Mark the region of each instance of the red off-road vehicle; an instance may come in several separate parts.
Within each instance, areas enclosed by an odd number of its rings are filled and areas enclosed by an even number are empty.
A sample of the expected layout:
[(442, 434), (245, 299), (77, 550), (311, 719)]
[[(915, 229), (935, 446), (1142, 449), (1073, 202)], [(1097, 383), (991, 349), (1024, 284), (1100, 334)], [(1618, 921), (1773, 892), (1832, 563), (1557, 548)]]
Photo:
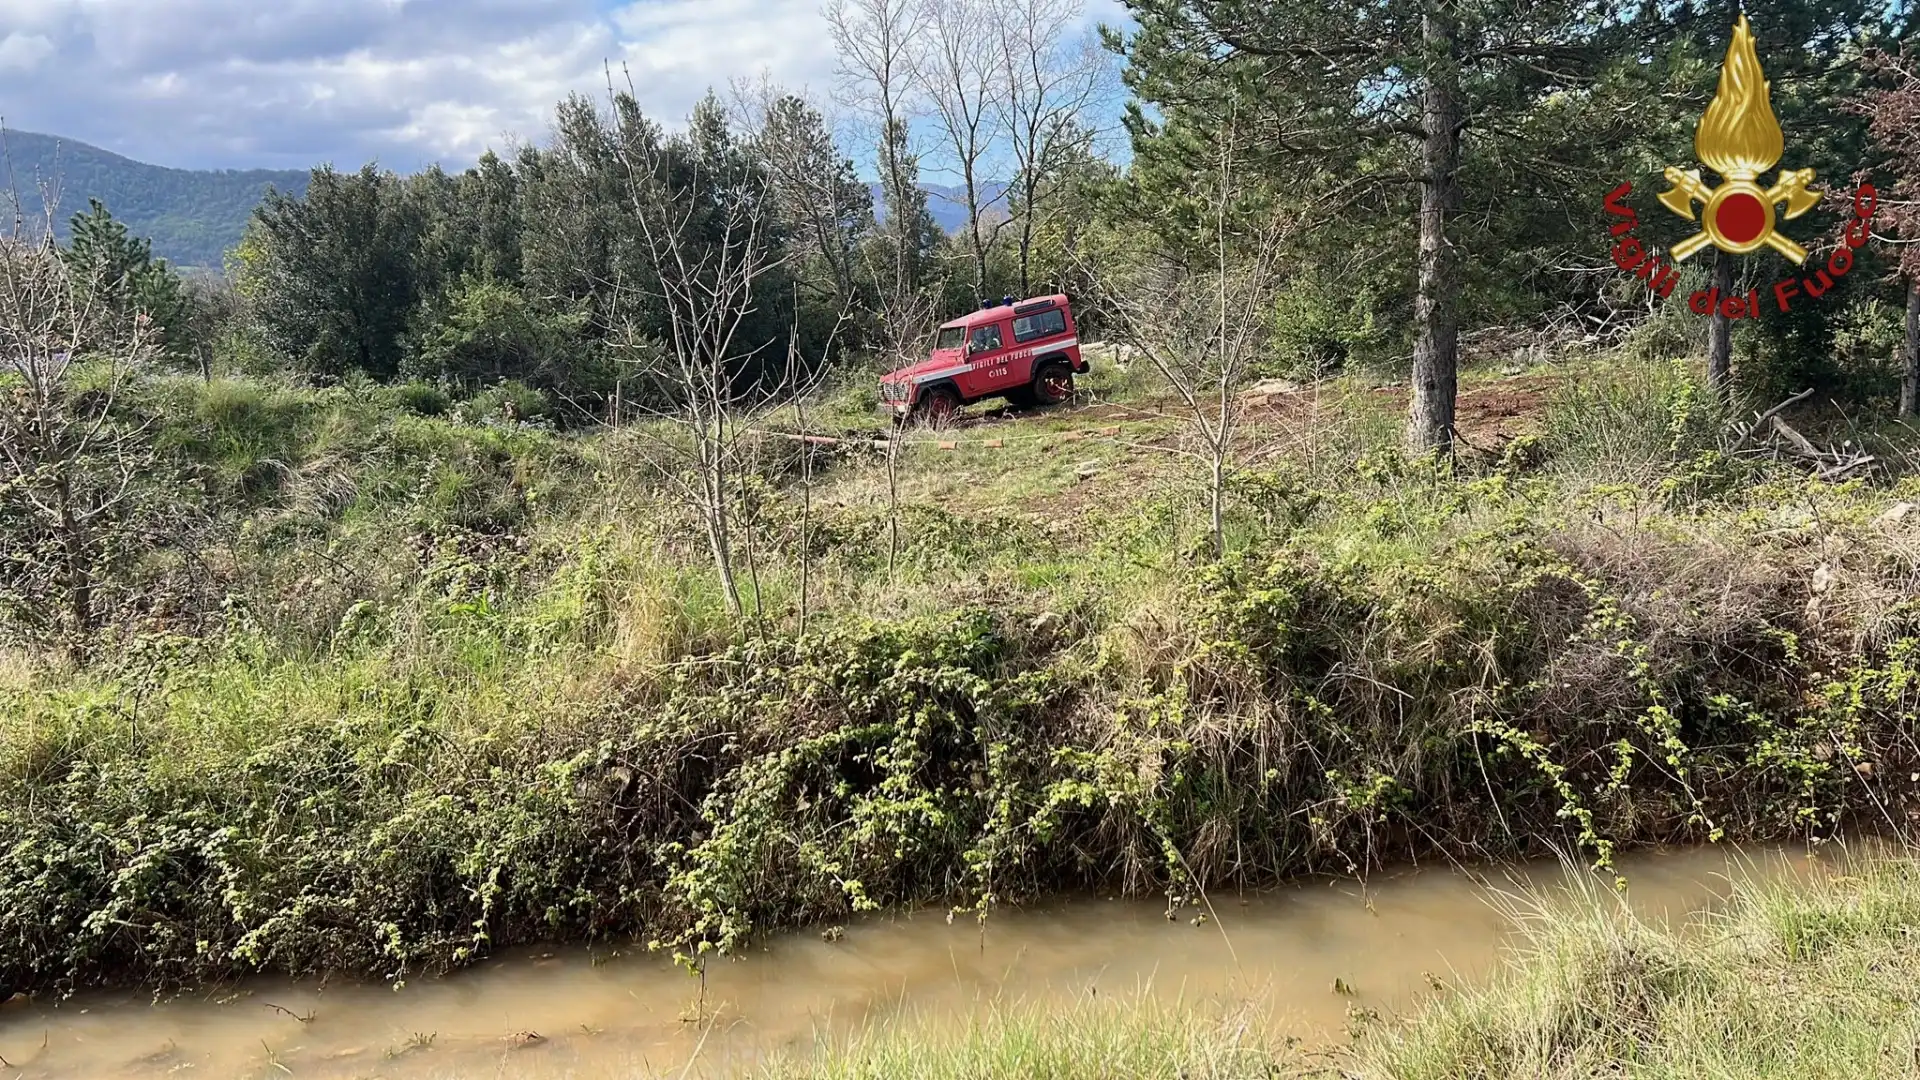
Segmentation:
[(938, 423), (949, 419), (962, 404), (1000, 396), (1019, 406), (1059, 404), (1072, 396), (1074, 374), (1088, 372), (1067, 296), (1056, 294), (1016, 303), (1009, 298), (941, 326), (927, 360), (885, 375), (881, 381), (881, 407), (899, 417), (915, 417)]

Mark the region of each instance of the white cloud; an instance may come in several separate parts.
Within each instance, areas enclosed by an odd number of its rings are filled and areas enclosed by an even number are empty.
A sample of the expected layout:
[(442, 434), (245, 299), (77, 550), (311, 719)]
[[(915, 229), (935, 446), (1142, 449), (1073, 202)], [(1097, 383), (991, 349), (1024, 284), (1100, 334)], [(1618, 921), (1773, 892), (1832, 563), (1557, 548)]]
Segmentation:
[(628, 63), (642, 106), (659, 112), (679, 103), (681, 112), (710, 87), (724, 93), (731, 78), (756, 78), (765, 70), (779, 83), (824, 91), (834, 66), (833, 44), (816, 0), (667, 0), (628, 4), (613, 16), (622, 41), (622, 58)]
[(554, 104), (569, 92), (605, 94), (604, 64), (627, 65), (643, 108), (661, 121), (676, 122), (710, 86), (724, 92), (730, 79), (768, 71), (777, 82), (824, 87), (833, 55), (814, 0), (433, 0), (0, 0), (0, 25), (19, 27), (0, 40), (0, 93), (9, 126), (78, 138), (139, 159), (183, 167), (298, 167), (328, 159), (344, 166), (372, 159), (407, 170), (434, 160), (463, 166), (489, 145), (544, 136)]
[(47, 36), (36, 34), (30, 35), (15, 31), (0, 39), (0, 71), (31, 71), (54, 52), (54, 45)]
[[(642, 107), (653, 119), (674, 126), (710, 87), (725, 96), (732, 80), (761, 77), (826, 98), (833, 86), (834, 49), (817, 0), (0, 0), (0, 112), (9, 126), (82, 140), (137, 159), (179, 167), (304, 167), (324, 161), (351, 168), (371, 159), (407, 171), (437, 160), (453, 168), (470, 163), (485, 147), (545, 137), (555, 104), (569, 92), (605, 97), (607, 64), (622, 85), (629, 74)], [(1088, 21), (1124, 19), (1121, 0), (1088, 0)]]

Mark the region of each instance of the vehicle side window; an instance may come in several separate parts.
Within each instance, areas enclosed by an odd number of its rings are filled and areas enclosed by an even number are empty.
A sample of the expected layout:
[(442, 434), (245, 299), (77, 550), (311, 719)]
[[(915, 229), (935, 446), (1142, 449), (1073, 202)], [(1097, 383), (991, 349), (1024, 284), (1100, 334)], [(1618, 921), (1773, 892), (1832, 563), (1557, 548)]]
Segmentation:
[(1022, 343), (1044, 337), (1060, 334), (1066, 331), (1065, 315), (1058, 307), (1031, 315), (1015, 319), (1013, 329), (1015, 341)]
[(987, 352), (1000, 349), (1002, 345), (1000, 325), (996, 323), (976, 328), (973, 333), (971, 352)]

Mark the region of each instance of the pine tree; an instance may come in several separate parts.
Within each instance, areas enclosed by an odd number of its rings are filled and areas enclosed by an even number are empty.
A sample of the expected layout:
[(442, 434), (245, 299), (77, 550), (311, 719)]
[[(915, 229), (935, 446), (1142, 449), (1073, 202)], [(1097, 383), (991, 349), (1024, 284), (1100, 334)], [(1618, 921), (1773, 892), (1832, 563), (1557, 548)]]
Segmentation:
[(1866, 101), (1873, 141), (1887, 159), (1885, 188), (1879, 194), (1886, 207), (1883, 213), (1895, 236), (1901, 240), (1897, 279), (1904, 295), (1904, 331), (1899, 360), (1900, 382), (1899, 415), (1906, 417), (1920, 416), (1920, 49), (1909, 45), (1896, 54), (1884, 51), (1871, 56), (1871, 66), (1880, 80)]
[(150, 239), (134, 237), (98, 198), (89, 200), (89, 210), (70, 219), (70, 240), (60, 254), (74, 278), (100, 283), (99, 298), (111, 304), (114, 316), (127, 321), (143, 315), (171, 352), (184, 352), (189, 345), (189, 301), (180, 279), (164, 261), (152, 258)]
[(874, 226), (872, 195), (858, 178), (853, 162), (840, 151), (819, 112), (798, 95), (784, 94), (767, 103), (755, 149), (771, 175), (775, 207), (790, 231), (825, 271), (839, 297), (851, 298), (855, 291), (856, 272), (854, 252), (860, 238)]
[(1413, 278), (1413, 399), (1406, 437), (1413, 448), (1448, 450), (1453, 438), (1462, 293), (1472, 268), (1463, 264), (1462, 210), (1488, 202), (1498, 188), (1466, 189), (1477, 157), (1498, 146), (1503, 178), (1565, 175), (1528, 141), (1564, 142), (1561, 131), (1527, 130), (1542, 106), (1590, 94), (1597, 76), (1657, 27), (1657, 4), (1622, 6), (1585, 0), (1515, 4), (1485, 0), (1344, 0), (1307, 4), (1276, 4), (1252, 0), (1128, 0), (1140, 30), (1116, 42), (1129, 58), (1128, 83), (1143, 100), (1159, 107), (1165, 121), (1152, 125), (1137, 108), (1130, 118), (1138, 158), (1150, 174), (1192, 172), (1233, 111), (1255, 137), (1249, 159), (1296, 214), (1325, 209), (1324, 227), (1341, 232), (1352, 261), (1372, 256), (1377, 246), (1403, 250)]

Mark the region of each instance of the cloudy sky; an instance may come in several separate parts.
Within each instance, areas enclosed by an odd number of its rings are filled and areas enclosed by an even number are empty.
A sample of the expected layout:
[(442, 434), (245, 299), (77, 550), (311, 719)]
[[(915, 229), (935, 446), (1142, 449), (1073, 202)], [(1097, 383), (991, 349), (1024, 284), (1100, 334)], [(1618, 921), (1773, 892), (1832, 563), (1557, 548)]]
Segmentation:
[[(767, 74), (780, 83), (825, 94), (832, 90), (833, 54), (818, 0), (0, 0), (0, 117), (9, 127), (76, 138), (137, 159), (177, 167), (305, 167), (324, 160), (350, 166), (371, 159), (404, 171), (435, 161), (464, 166), (488, 145), (544, 136), (553, 104), (570, 90), (604, 91), (603, 62), (627, 63), (646, 111), (661, 118), (678, 117), (711, 85), (724, 92), (731, 77)], [(1092, 14), (1116, 22), (1122, 12), (1117, 0), (1093, 0)]]

